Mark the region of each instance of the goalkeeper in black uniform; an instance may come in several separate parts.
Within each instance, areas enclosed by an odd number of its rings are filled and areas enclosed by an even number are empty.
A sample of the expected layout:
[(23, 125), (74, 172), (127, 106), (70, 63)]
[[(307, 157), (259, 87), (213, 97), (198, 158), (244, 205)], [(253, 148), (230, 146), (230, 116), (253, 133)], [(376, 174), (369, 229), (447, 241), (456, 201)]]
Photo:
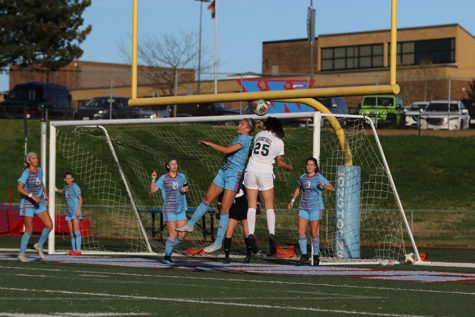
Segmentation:
[[(248, 204), (247, 201), (246, 190), (243, 185), (236, 195), (234, 200), (230, 208), (230, 213), (228, 226), (226, 232), (223, 247), (224, 245), (225, 258), (223, 263), (231, 263), (229, 256), (230, 251), (232, 242), (232, 237), (234, 230), (240, 221), (245, 239), (246, 251), (246, 256), (244, 262), (249, 263), (251, 259), (252, 253), (256, 254), (258, 251), (256, 247), (253, 251), (251, 245), (248, 238), (249, 234), (248, 232), (247, 217)], [(218, 203), (218, 208), (220, 208), (220, 195)]]

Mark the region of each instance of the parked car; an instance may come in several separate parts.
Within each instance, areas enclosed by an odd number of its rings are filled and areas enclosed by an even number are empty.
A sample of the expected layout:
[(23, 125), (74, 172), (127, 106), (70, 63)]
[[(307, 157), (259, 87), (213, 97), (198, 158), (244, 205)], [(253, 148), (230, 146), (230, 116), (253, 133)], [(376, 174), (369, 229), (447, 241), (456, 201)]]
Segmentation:
[(451, 130), (458, 129), (468, 129), (469, 126), (470, 116), (468, 111), (460, 100), (451, 100), (450, 102), (447, 100), (434, 100), (430, 102), (425, 111), (420, 117), (420, 129), (447, 129)]
[(463, 99), (462, 102), (463, 102), (465, 107), (468, 111), (470, 116), (470, 124), (471, 126), (475, 126), (475, 99)]
[(419, 116), (424, 112), (430, 102), (426, 101), (417, 101), (412, 103), (409, 107), (404, 109), (405, 117), (405, 126), (408, 127), (417, 127), (418, 123)]
[(157, 107), (129, 107), (128, 104), (129, 97), (111, 96), (101, 96), (99, 97), (95, 97), (91, 99), (83, 106), (78, 109), (77, 110), (74, 116), (76, 120), (84, 120), (107, 119), (111, 118), (114, 119), (137, 118), (147, 118), (170, 117), (170, 107), (164, 106), (158, 109)]
[(25, 118), (25, 110), (28, 118), (41, 118), (41, 110), (43, 105), (47, 110), (47, 118), (52, 119), (69, 119), (73, 117), (74, 109), (73, 110), (71, 95), (66, 86), (50, 83), (36, 81), (32, 81), (17, 84), (5, 97), (5, 100), (0, 103), (0, 118)]
[(363, 97), (359, 112), (360, 115), (364, 115), (370, 118), (375, 124), (396, 127), (401, 127), (405, 124), (404, 115), (404, 105), (402, 97), (397, 95), (370, 95)]

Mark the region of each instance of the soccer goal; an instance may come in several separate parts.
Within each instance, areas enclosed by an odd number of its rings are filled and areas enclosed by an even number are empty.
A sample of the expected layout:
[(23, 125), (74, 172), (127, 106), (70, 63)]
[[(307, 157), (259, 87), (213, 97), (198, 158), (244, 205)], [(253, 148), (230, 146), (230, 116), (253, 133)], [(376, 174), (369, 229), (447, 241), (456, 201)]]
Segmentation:
[[(162, 199), (160, 192), (151, 195), (149, 191), (152, 170), (156, 170), (158, 175), (165, 174), (165, 161), (171, 156), (177, 158), (180, 172), (186, 174), (190, 190), (187, 196), (189, 217), (201, 201), (218, 170), (223, 164), (223, 154), (197, 143), (200, 139), (224, 145), (229, 144), (236, 135), (237, 124), (246, 116), (207, 117), (50, 122), (50, 212), (57, 223), (65, 211), (64, 197), (54, 193), (54, 187), (63, 188), (63, 174), (68, 171), (74, 174), (75, 181), (81, 188), (84, 201), (82, 226), (83, 234), (83, 249), (86, 254), (101, 253), (153, 254), (162, 253), (168, 232), (161, 213)], [(365, 260), (377, 261), (403, 258), (407, 246), (416, 248), (376, 132), (362, 116), (328, 115), (314, 112), (307, 113), (273, 115), (283, 122), (285, 129), (285, 150), (284, 161), (294, 167), (293, 173), (275, 167), (276, 240), (279, 246), (298, 245), (298, 209), (286, 209), (298, 179), (305, 171), (306, 157), (318, 156), (322, 174), (336, 186), (336, 192), (323, 191), (325, 207), (320, 225), (321, 261), (346, 260), (358, 261)], [(180, 253), (189, 248), (203, 248), (215, 239), (219, 218), (214, 201), (208, 212), (175, 252)], [(256, 236), (259, 248), (266, 253), (268, 236), (264, 207), (256, 220)], [(60, 253), (69, 249), (69, 234), (57, 233), (49, 242), (49, 253)], [(245, 254), (242, 232), (238, 225), (233, 237), (233, 254)], [(338, 134), (328, 120), (336, 120), (341, 128)], [(266, 117), (251, 116), (258, 121)], [(313, 124), (307, 119), (316, 116)]]

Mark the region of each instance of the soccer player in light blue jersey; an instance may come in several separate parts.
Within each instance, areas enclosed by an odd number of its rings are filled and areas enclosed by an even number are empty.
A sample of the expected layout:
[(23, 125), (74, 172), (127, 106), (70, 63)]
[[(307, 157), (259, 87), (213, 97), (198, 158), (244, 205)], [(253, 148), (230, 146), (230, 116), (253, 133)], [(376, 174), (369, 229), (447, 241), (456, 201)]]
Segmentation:
[[(250, 153), (253, 138), (251, 135), (254, 129), (255, 124), (253, 119), (243, 119), (239, 124), (237, 130), (238, 134), (229, 146), (222, 146), (206, 141), (197, 141), (200, 143), (224, 154), (224, 166), (221, 167), (213, 181), (200, 205), (198, 206), (190, 220), (184, 225), (176, 229), (178, 232), (193, 232), (193, 226), (207, 211), (211, 202), (223, 192), (223, 196), (221, 204), (221, 212), (216, 241), (222, 241), (226, 231), (229, 219), (229, 211), (236, 194), (239, 190), (242, 182), (244, 168)], [(221, 249), (222, 244), (218, 245), (215, 242), (203, 250), (210, 253)]]
[(23, 219), (25, 230), (21, 240), (21, 244), (19, 253), (17, 259), (22, 262), (29, 262), (25, 255), (26, 248), (33, 231), (33, 218), (36, 214), (45, 226), (42, 232), (39, 240), (34, 246), (42, 260), (46, 258), (43, 252), (43, 246), (47, 238), (53, 227), (52, 221), (47, 210), (46, 205), (49, 199), (43, 183), (43, 174), (42, 170), (39, 166), (39, 159), (35, 152), (28, 152), (25, 158), (26, 166), (21, 176), (18, 180), (17, 191), (21, 194), (20, 215)]
[(301, 175), (298, 181), (298, 185), (295, 190), (288, 208), (291, 209), (301, 190), (302, 194), (299, 206), (299, 221), (298, 226), (299, 244), (302, 255), (297, 265), (303, 265), (310, 258), (307, 254), (307, 245), (306, 230), (308, 222), (310, 222), (310, 226), (314, 251), (314, 266), (319, 266), (319, 249), (320, 243), (318, 230), (319, 222), (322, 217), (322, 211), (324, 208), (322, 197), (322, 190), (325, 189), (332, 191), (336, 191), (333, 186), (324, 176), (319, 173), (319, 169), (317, 161), (315, 158), (308, 158), (306, 161), (306, 165), (307, 173)]
[(66, 184), (62, 190), (58, 189), (54, 189), (57, 192), (65, 195), (66, 203), (66, 216), (65, 218), (67, 222), (71, 238), (72, 250), (67, 253), (67, 255), (81, 255), (81, 248), (82, 238), (80, 230), (80, 220), (82, 220), (82, 208), (83, 200), (81, 190), (79, 186), (74, 182), (74, 178), (72, 172), (66, 172), (64, 175), (64, 180)]
[(153, 171), (152, 176), (152, 182), (150, 187), (150, 191), (152, 194), (160, 189), (164, 203), (163, 206), (163, 215), (169, 232), (169, 236), (166, 241), (163, 263), (168, 264), (172, 264), (173, 262), (171, 256), (173, 249), (182, 242), (185, 236), (186, 232), (181, 232), (177, 234), (176, 228), (185, 224), (186, 220), (187, 203), (186, 202), (186, 194), (189, 190), (187, 180), (185, 175), (178, 172), (178, 164), (176, 159), (172, 157), (166, 161), (165, 167), (168, 172), (164, 174), (156, 181), (157, 175), (156, 171)]

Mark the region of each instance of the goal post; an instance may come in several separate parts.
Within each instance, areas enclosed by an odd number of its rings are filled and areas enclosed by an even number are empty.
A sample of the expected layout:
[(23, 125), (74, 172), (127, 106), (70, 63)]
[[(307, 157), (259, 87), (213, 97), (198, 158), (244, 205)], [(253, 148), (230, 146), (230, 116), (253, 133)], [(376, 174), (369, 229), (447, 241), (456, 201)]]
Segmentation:
[[(188, 179), (190, 190), (187, 196), (189, 216), (201, 201), (222, 163), (222, 154), (198, 144), (198, 140), (205, 140), (224, 145), (229, 144), (236, 135), (236, 125), (244, 118), (265, 119), (265, 117), (244, 115), (234, 116), (78, 121), (50, 121), (49, 210), (53, 220), (63, 221), (60, 215), (64, 214), (64, 197), (55, 193), (54, 188), (63, 186), (62, 175), (67, 171), (71, 171), (82, 190), (84, 201), (83, 214), (86, 233), (83, 238), (85, 254), (103, 253), (148, 254), (163, 253), (165, 240), (168, 235), (166, 225), (160, 220), (162, 201), (160, 193), (150, 194), (150, 174), (154, 169), (160, 175), (165, 173), (164, 164), (169, 156), (177, 157), (180, 172), (184, 173)], [(362, 254), (339, 258), (336, 250), (337, 242), (336, 195), (328, 191), (323, 192), (325, 207), (320, 225), (321, 253), (322, 262), (349, 260), (354, 261), (374, 261), (403, 258), (407, 244), (417, 250), (375, 129), (365, 130), (365, 118), (360, 116), (324, 114), (316, 112), (271, 115), (283, 121), (286, 131), (284, 160), (295, 168), (291, 173), (278, 168), (274, 169), (275, 181), (276, 238), (278, 245), (298, 245), (298, 211), (286, 209), (299, 176), (305, 173), (305, 159), (313, 156), (319, 159), (322, 174), (336, 186), (338, 166), (348, 166), (346, 158), (351, 157), (353, 166), (360, 168), (360, 189), (356, 191), (359, 199), (359, 243)], [(193, 233), (188, 236), (176, 252), (195, 247), (202, 248), (213, 242), (217, 225), (216, 202), (212, 202), (210, 209)], [(69, 235), (60, 231), (49, 241), (49, 252), (54, 253), (68, 251)], [(257, 215), (256, 234), (259, 250), (267, 250), (267, 234), (266, 216)], [(245, 249), (241, 230), (236, 227), (231, 254), (245, 254)], [(329, 123), (329, 119), (338, 121), (344, 136), (344, 145)], [(300, 124), (315, 116), (323, 120), (314, 119), (314, 124)]]

